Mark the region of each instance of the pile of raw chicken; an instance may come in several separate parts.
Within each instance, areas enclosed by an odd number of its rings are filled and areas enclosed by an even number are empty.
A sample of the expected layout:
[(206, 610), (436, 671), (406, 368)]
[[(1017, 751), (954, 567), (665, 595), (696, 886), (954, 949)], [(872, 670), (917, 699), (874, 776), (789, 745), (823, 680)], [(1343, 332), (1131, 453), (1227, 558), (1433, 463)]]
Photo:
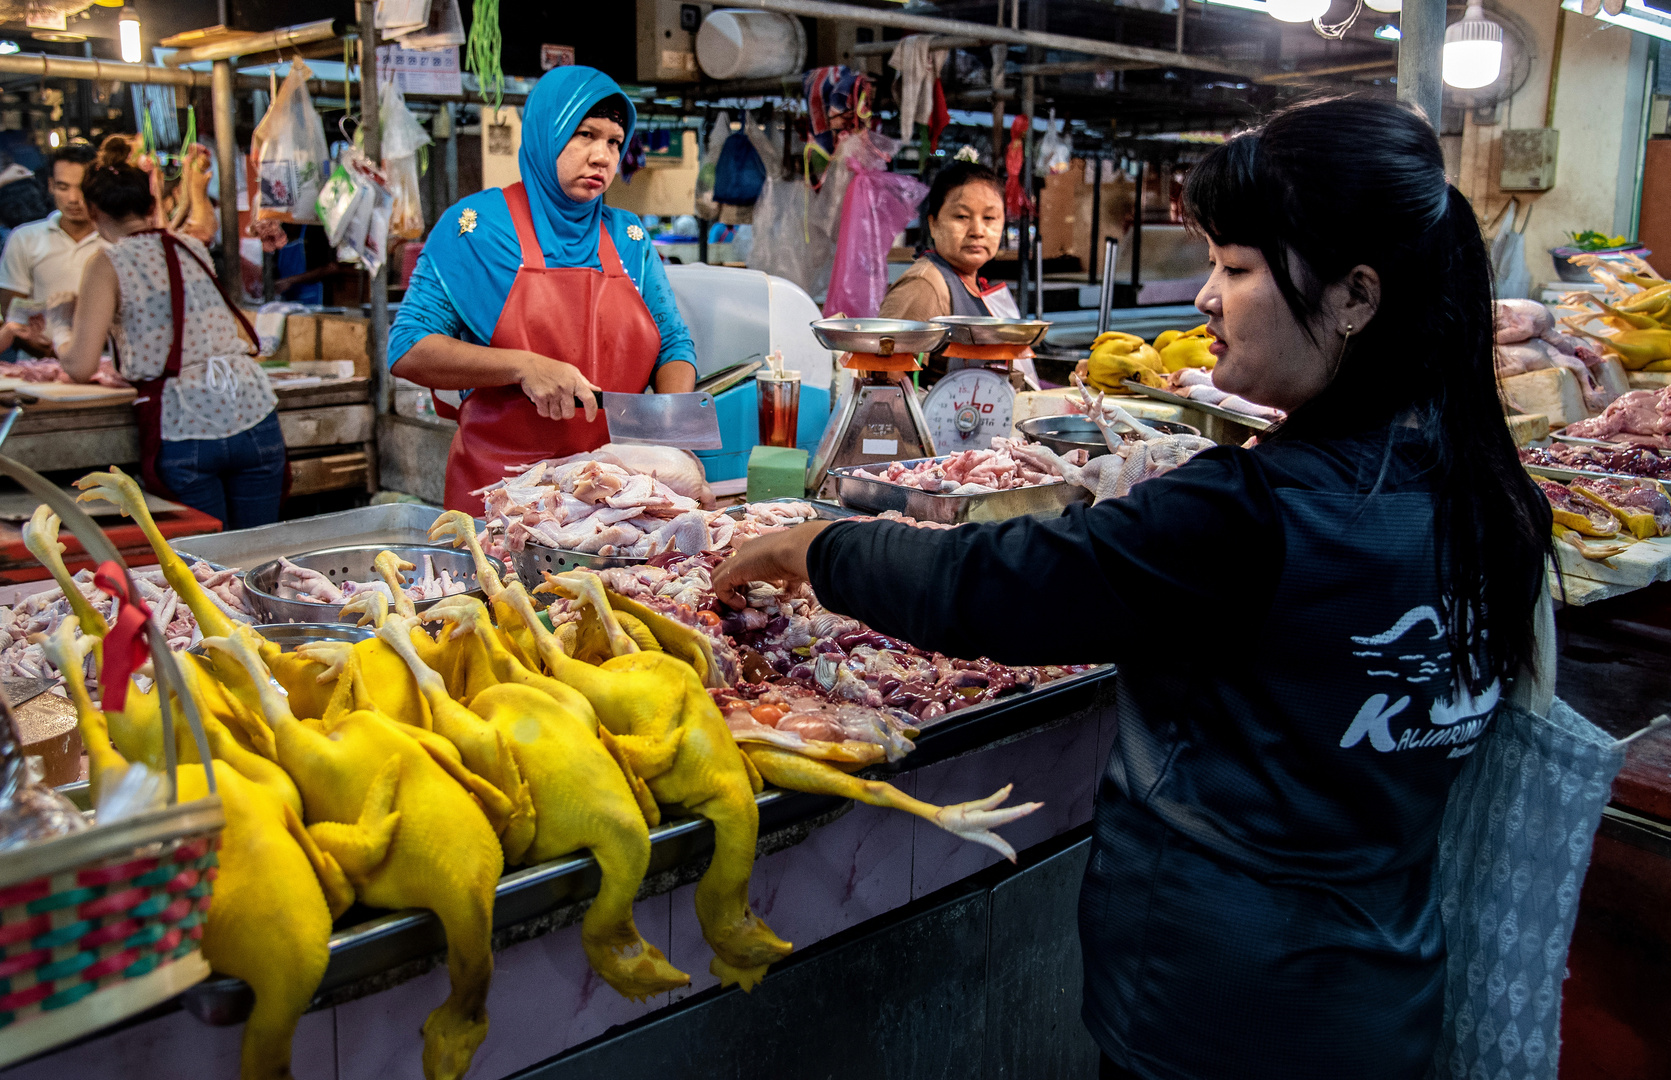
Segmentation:
[[(668, 814), (701, 815), (714, 825), (714, 856), (694, 890), (697, 917), (721, 983), (751, 988), (791, 949), (747, 903), (759, 824), (756, 796), (767, 784), (899, 809), (1014, 858), (994, 830), (1039, 808), (1035, 802), (1003, 807), (1009, 787), (974, 802), (936, 807), (850, 773), (907, 746), (915, 721), (870, 707), (888, 730), (867, 731), (828, 693), (830, 724), (768, 725), (775, 708), (791, 716), (791, 690), (727, 683), (727, 667), (748, 671), (752, 658), (711, 632), (722, 619), (705, 606), (692, 624), (664, 613), (706, 597), (691, 568), (666, 571), (686, 587), (671, 594), (589, 572), (550, 575), (532, 591), (560, 601), (555, 629), (547, 628), (523, 582), (502, 581), (482, 552), (471, 518), (453, 511), (437, 519), (430, 538), (469, 549), (487, 603), (468, 595), (445, 597), (419, 618), (404, 591), (363, 590), (343, 606), (375, 627), (375, 636), (357, 643), (311, 642), (288, 654), (233, 617), (160, 535), (133, 480), (115, 470), (82, 478), (82, 499), (111, 501), (136, 520), (153, 546), (163, 578), (195, 620), (199, 653), (169, 652), (183, 677), (174, 697), (149, 680), (103, 687), (95, 704), (82, 675), (89, 655), (99, 664), (111, 622), (62, 566), (55, 519), (43, 515), (34, 538), (72, 610), (41, 643), (77, 709), (95, 806), (163, 768), (163, 737), (170, 727), (180, 748), (179, 795), (184, 802), (207, 796), (210, 766), (227, 818), (201, 951), (215, 971), (249, 983), (255, 1003), (243, 1036), (243, 1077), (288, 1076), (292, 1036), (328, 965), (333, 922), (352, 906), (430, 910), (444, 928), (452, 990), (422, 1025), (424, 1074), (432, 1080), (463, 1077), (486, 1034), (494, 892), (505, 867), (543, 863), (587, 848), (600, 866), (601, 884), (581, 923), (581, 944), (596, 974), (623, 995), (640, 1000), (690, 982), (634, 924), (632, 907), (650, 859), (650, 830)], [(868, 679), (884, 651), (896, 658), (899, 685), (945, 677), (973, 696), (989, 691), (997, 669), (888, 649), (851, 622), (819, 621), (838, 651), (819, 652), (811, 685), (848, 689), (856, 678), (885, 699), (900, 687)], [(805, 598), (760, 594), (742, 619), (796, 656), (788, 630), (805, 631), (808, 653), (818, 640)], [(780, 528), (803, 517), (800, 510), (772, 507), (746, 517), (736, 531)], [(718, 702), (750, 700), (751, 726), (729, 724)], [(202, 718), (204, 748), (187, 731), (186, 710)], [(384, 551), (375, 564), (386, 580), (401, 560)]]
[[(960, 451), (943, 457), (924, 460), (912, 465), (894, 461), (873, 470), (859, 469), (855, 475), (868, 479), (912, 487), (936, 494), (961, 495), (982, 494), (1023, 487), (1063, 482), (1061, 475), (1038, 469), (1024, 457), (1018, 457), (1015, 452), (1026, 440), (993, 437), (990, 448)], [(1084, 450), (1076, 450), (1067, 455), (1072, 464), (1083, 465), (1088, 457)]]
[(1599, 440), (1611, 443), (1663, 451), (1671, 450), (1671, 386), (1656, 391), (1648, 390), (1631, 391), (1612, 401), (1599, 415), (1569, 424), (1564, 430), (1565, 435)]
[[(335, 582), (319, 571), (298, 565), (282, 557), (275, 593), (281, 599), (327, 604), (341, 604), (368, 590), (381, 592), (388, 601), (394, 600), (394, 590), (383, 580)], [(453, 578), (447, 570), (435, 571), (432, 555), (424, 554), (422, 558), (422, 573), (414, 575), (403, 591), (409, 599), (416, 601), (436, 599), (469, 591), (470, 585), (467, 580)]]
[(1603, 560), (1621, 553), (1636, 541), (1671, 535), (1671, 502), (1660, 485), (1650, 480), (1594, 477), (1563, 484), (1543, 478), (1536, 481), (1551, 505), (1555, 538), (1571, 546), (1587, 559)]
[(1604, 408), (1619, 395), (1619, 389), (1608, 384), (1601, 350), (1589, 347), (1580, 337), (1566, 333), (1545, 304), (1529, 299), (1507, 299), (1495, 301), (1495, 369), (1499, 379), (1531, 371), (1562, 367), (1572, 371), (1578, 382), (1588, 411), (1595, 412)]

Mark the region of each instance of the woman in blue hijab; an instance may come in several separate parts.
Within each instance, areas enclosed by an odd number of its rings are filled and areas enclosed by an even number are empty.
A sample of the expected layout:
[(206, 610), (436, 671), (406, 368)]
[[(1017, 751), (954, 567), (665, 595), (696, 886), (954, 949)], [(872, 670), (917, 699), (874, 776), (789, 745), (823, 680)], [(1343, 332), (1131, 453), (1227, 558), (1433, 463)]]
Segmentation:
[(495, 483), (512, 466), (597, 448), (607, 441), (607, 426), (597, 420), (597, 390), (640, 393), (653, 381), (657, 392), (690, 392), (695, 386), (695, 351), (658, 257), (637, 215), (604, 205), (602, 196), (613, 180), (636, 121), (635, 108), (613, 80), (591, 67), (557, 67), (540, 80), (524, 107), (519, 183), (470, 195), (445, 212), (430, 234), (391, 332), (388, 352), (393, 373), (429, 388), (466, 390), (448, 462), (445, 506), (480, 515), (483, 503), (473, 490)]

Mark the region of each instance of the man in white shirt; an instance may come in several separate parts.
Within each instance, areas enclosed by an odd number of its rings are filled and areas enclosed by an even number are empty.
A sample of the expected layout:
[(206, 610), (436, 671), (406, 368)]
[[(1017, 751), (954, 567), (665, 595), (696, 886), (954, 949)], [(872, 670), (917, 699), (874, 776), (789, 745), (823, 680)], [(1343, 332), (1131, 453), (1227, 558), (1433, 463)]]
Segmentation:
[(13, 298), (25, 298), (39, 304), (39, 313), (29, 321), (29, 334), (19, 334), (19, 342), (42, 354), (52, 355), (56, 338), (68, 338), (73, 319), (74, 299), (80, 288), (83, 269), (91, 256), (109, 245), (97, 234), (80, 187), (86, 170), (96, 158), (95, 148), (81, 141), (59, 147), (50, 157), (50, 191), (58, 209), (43, 220), (20, 225), (11, 234), (0, 257), (0, 316), (9, 313)]

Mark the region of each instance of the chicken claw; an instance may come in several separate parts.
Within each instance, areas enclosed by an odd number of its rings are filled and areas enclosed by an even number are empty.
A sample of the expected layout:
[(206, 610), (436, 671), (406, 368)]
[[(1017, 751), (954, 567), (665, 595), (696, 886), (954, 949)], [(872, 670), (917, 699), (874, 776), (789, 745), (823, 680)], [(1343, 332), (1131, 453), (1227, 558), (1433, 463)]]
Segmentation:
[(369, 625), (375, 628), (381, 627), (388, 616), (389, 607), (388, 599), (381, 590), (367, 589), (356, 593), (341, 604), (340, 611), (342, 615), (356, 614), (360, 616), (356, 625), (363, 627)]
[(393, 598), (393, 605), (396, 613), (402, 615), (416, 615), (416, 610), (402, 577), (402, 573), (415, 570), (416, 565), (401, 558), (392, 551), (384, 550), (374, 558), (374, 567), (388, 587)]
[(462, 511), (452, 510), (441, 514), (432, 525), (428, 537), (435, 542), (450, 541), (454, 547), (467, 547), (471, 555), (480, 587), (490, 600), (495, 598), (504, 587), (493, 565), (489, 562), (481, 548), (473, 519)]
[(321, 685), (334, 682), (344, 674), (353, 652), (353, 646), (347, 642), (335, 641), (316, 641), (305, 643), (297, 647), (295, 653), (304, 659), (323, 665), (325, 670), (318, 675), (317, 680)]

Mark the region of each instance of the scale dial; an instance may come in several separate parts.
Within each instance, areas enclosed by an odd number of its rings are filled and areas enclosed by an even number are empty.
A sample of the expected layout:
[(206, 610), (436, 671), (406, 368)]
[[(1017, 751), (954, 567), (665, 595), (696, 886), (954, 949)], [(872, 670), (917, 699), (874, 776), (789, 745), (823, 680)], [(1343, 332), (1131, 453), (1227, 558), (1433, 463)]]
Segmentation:
[(970, 367), (951, 372), (934, 385), (921, 406), (938, 456), (971, 449), (989, 449), (993, 436), (1009, 436), (1012, 425), (1015, 393), (1005, 373), (988, 368)]

